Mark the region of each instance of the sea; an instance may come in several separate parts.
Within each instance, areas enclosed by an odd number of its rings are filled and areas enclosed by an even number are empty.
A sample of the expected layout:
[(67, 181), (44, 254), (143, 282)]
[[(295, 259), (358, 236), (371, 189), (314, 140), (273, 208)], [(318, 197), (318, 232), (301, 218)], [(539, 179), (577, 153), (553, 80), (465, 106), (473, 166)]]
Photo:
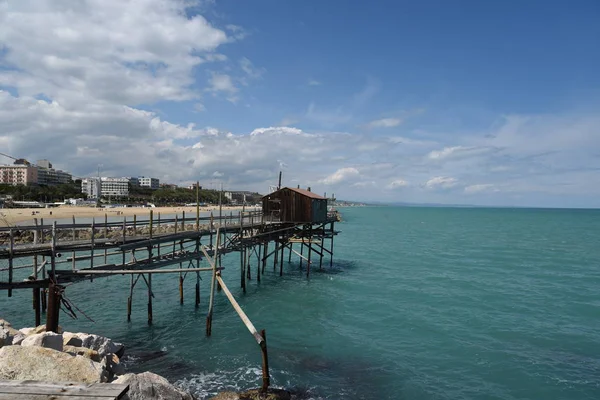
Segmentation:
[[(325, 256), (322, 271), (314, 264), (309, 278), (296, 255), (289, 264), (286, 251), (283, 277), (269, 263), (259, 284), (256, 279), (256, 260), (252, 264), (252, 278), (244, 295), (240, 287), (239, 254), (223, 256), (224, 280), (257, 329), (266, 329), (272, 385), (292, 391), (295, 399), (533, 399), (600, 399), (600, 210), (391, 207), (341, 208), (343, 222), (337, 223), (333, 263)], [(65, 330), (97, 333), (127, 344), (123, 361), (131, 372), (154, 371), (205, 400), (219, 391), (259, 387), (261, 383), (261, 351), (221, 291), (216, 293), (212, 337), (204, 336), (209, 287), (208, 275), (202, 276), (200, 308), (194, 306), (195, 275), (191, 274), (184, 281), (185, 304), (179, 305), (178, 276), (153, 275), (154, 302), (153, 325), (147, 325), (147, 290), (142, 282), (135, 287), (131, 323), (126, 318), (129, 277), (117, 276), (72, 285), (66, 288), (66, 296), (78, 309), (78, 320), (61, 313), (61, 324)], [(0, 316), (18, 327), (33, 325), (31, 291), (15, 291), (12, 298), (0, 292)]]

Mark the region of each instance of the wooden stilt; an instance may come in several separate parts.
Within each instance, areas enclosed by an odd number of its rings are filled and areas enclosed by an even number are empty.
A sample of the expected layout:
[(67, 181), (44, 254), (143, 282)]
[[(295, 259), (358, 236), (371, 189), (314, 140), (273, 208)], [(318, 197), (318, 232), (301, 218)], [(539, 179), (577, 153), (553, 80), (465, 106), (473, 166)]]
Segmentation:
[(250, 262), (252, 254), (252, 247), (248, 247), (246, 257), (246, 268), (247, 280), (251, 280), (251, 267)]
[(132, 305), (132, 300), (134, 285), (134, 277), (133, 273), (130, 277), (130, 293), (128, 298), (127, 307), (127, 321), (129, 322), (131, 321)]
[(266, 332), (263, 328), (260, 333), (262, 337), (263, 341), (260, 343), (262, 359), (262, 383), (261, 392), (266, 393), (270, 384), (270, 380), (268, 360), (267, 345), (266, 336)]
[(60, 307), (62, 287), (58, 285), (55, 285), (53, 281), (51, 281), (48, 288), (48, 309), (46, 325), (46, 331), (51, 332), (58, 333)]
[(288, 263), (291, 263), (292, 252), (293, 244), (292, 242), (289, 242), (289, 250)]
[(268, 255), (268, 251), (269, 243), (268, 241), (264, 243), (264, 248), (262, 260), (262, 273), (264, 274), (266, 263), (266, 262)]
[(283, 264), (284, 254), (285, 244), (282, 238), (281, 248), (280, 252), (281, 252), (280, 258), (279, 263), (280, 261), (280, 271), (279, 275), (282, 276), (283, 274)]
[(151, 325), (153, 321), (152, 299), (152, 275), (150, 272), (148, 275), (147, 285), (148, 287), (148, 324)]
[(196, 277), (195, 296), (195, 307), (198, 308), (200, 304), (200, 273), (198, 272), (196, 272)]
[(183, 283), (184, 279), (180, 272), (179, 283), (179, 289), (180, 301), (180, 305), (183, 305), (184, 303), (183, 287)]
[[(14, 241), (14, 233), (12, 229), (10, 229), (9, 234), (9, 238), (10, 242), (9, 247), (9, 261), (8, 280), (9, 284), (11, 284), (13, 280), (13, 263)], [(12, 297), (12, 288), (8, 288), (8, 297)]]
[(312, 237), (309, 237), (308, 246), (308, 251), (307, 270), (307, 278), (310, 276), (311, 262), (312, 244), (311, 241), (312, 241)]
[(334, 235), (335, 237), (334, 230), (334, 222), (331, 222), (331, 233), (330, 252), (330, 267), (332, 267), (333, 263), (333, 258), (334, 240)]
[(257, 259), (257, 269), (256, 273), (257, 277), (257, 282), (260, 282), (261, 280), (261, 272), (260, 270), (261, 266), (260, 259), (261, 255), (262, 245), (259, 244), (258, 246)]
[(213, 261), (208, 260), (212, 267), (213, 268), (212, 273), (210, 292), (209, 301), (209, 308), (207, 316), (206, 335), (210, 337), (212, 333), (212, 322), (214, 299), (215, 284), (217, 277), (218, 259), (217, 255), (220, 244), (220, 231), (221, 230), (217, 229), (217, 244), (215, 252), (213, 255)]

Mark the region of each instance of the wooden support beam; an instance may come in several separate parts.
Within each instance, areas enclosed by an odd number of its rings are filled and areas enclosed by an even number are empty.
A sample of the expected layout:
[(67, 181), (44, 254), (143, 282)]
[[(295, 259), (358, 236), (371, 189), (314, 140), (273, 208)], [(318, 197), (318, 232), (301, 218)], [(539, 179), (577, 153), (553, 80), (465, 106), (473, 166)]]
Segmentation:
[(51, 332), (58, 333), (60, 306), (61, 299), (62, 286), (56, 285), (51, 281), (48, 287), (48, 308), (46, 326), (46, 331)]
[(147, 281), (148, 291), (148, 324), (151, 325), (153, 321), (152, 296), (153, 298), (152, 287), (152, 274), (150, 273), (149, 272)]

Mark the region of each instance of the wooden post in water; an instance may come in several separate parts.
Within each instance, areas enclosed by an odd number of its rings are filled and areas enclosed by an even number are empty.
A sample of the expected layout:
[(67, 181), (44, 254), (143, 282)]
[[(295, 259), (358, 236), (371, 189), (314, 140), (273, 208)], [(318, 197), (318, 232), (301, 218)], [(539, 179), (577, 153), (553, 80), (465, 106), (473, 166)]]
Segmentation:
[(290, 241), (289, 244), (289, 250), (288, 263), (291, 263), (292, 252), (293, 246), (293, 242)]
[[(76, 231), (75, 229), (76, 219), (74, 214), (72, 217), (72, 222), (73, 226), (72, 231), (72, 240), (75, 241), (76, 239)], [(75, 259), (76, 253), (74, 250), (72, 253), (72, 270), (74, 271), (76, 267), (76, 263)]]
[[(123, 246), (126, 242), (126, 218), (125, 215), (123, 219), (122, 232), (122, 240)], [(126, 262), (125, 257), (126, 259), (125, 250), (122, 250), (122, 265), (124, 266)]]
[(48, 308), (46, 326), (46, 331), (51, 332), (58, 333), (59, 317), (61, 298), (62, 287), (54, 283), (53, 279), (49, 282), (48, 293)]
[(282, 236), (281, 253), (279, 263), (280, 261), (280, 276), (284, 275), (283, 274), (283, 269), (284, 253), (285, 247), (286, 247), (284, 242), (283, 235)]
[(182, 223), (181, 230), (184, 232), (186, 230), (185, 227), (185, 211), (182, 211)]
[[(107, 237), (107, 215), (105, 212), (104, 219), (104, 239), (108, 238)], [(104, 252), (104, 264), (107, 264), (107, 250), (105, 247)]]
[[(152, 274), (148, 272), (148, 279), (147, 283), (148, 289), (148, 325), (151, 325), (153, 321), (152, 299)], [(150, 255), (151, 257), (151, 253), (150, 251)]]
[(334, 235), (335, 237), (334, 230), (334, 222), (331, 222), (331, 234), (330, 253), (330, 267), (332, 267), (333, 263), (333, 258), (334, 240)]
[(211, 210), (210, 217), (210, 223), (209, 230), (210, 234), (209, 239), (209, 245), (212, 250), (213, 244), (213, 232), (212, 234), (213, 229), (213, 225), (214, 221), (213, 213)]
[[(9, 238), (10, 242), (9, 247), (9, 261), (8, 280), (9, 284), (12, 284), (13, 278), (13, 263), (14, 241), (14, 233), (12, 229), (10, 229), (9, 232)], [(12, 297), (12, 288), (9, 287), (8, 292), (8, 297)]]
[(132, 305), (132, 300), (134, 285), (134, 276), (132, 273), (130, 276), (130, 294), (128, 298), (127, 307), (127, 321), (129, 322), (131, 321)]
[(246, 260), (246, 267), (247, 279), (249, 280), (253, 279), (251, 277), (251, 268), (250, 261), (252, 253), (252, 247), (248, 247), (247, 249)]
[[(149, 223), (149, 238), (152, 239), (153, 235), (153, 210), (150, 210)], [(158, 216), (160, 223), (160, 212)]]
[(56, 228), (57, 224), (56, 221), (53, 221), (52, 230), (51, 254), (51, 262), (52, 280), (56, 279), (55, 278), (56, 258), (56, 245), (57, 235)]
[(260, 244), (258, 244), (257, 261), (257, 269), (256, 273), (257, 277), (257, 282), (260, 282), (261, 280), (261, 272), (260, 270), (261, 266), (261, 262), (260, 264), (262, 245)]
[(312, 236), (313, 235), (309, 236), (308, 247), (308, 251), (307, 270), (307, 279), (310, 275), (311, 263), (312, 243)]
[(211, 336), (212, 330), (212, 319), (214, 300), (215, 283), (217, 278), (218, 257), (217, 256), (220, 244), (220, 229), (217, 229), (217, 238), (216, 249), (213, 255), (213, 260), (208, 259), (213, 269), (212, 273), (211, 282), (209, 301), (209, 309), (207, 317), (206, 334), (207, 336)]
[(268, 255), (268, 250), (269, 244), (268, 239), (264, 244), (264, 248), (262, 260), (262, 273), (264, 274), (266, 263), (266, 262)]
[[(200, 303), (200, 275), (199, 271), (196, 271), (196, 276), (195, 297), (195, 307), (198, 308)], [(198, 237), (196, 240), (196, 252), (200, 254), (200, 240)], [(196, 261), (196, 267), (200, 269), (200, 255), (198, 255)]]
[[(41, 323), (41, 315), (40, 292), (40, 288), (33, 288), (33, 307), (35, 315), (35, 327), (39, 326)], [(39, 279), (38, 278), (38, 256), (37, 254), (33, 256), (33, 275), (35, 280)], [(38, 235), (37, 224), (38, 226), (37, 218), (33, 218), (36, 226), (36, 230), (34, 232), (34, 246), (38, 241)]]
[(95, 234), (95, 218), (93, 218), (91, 228), (91, 232), (90, 251), (90, 268), (93, 268), (94, 260), (94, 254)]
[(266, 338), (266, 332), (263, 328), (260, 333), (262, 337), (263, 341), (260, 343), (262, 359), (262, 383), (261, 392), (266, 393), (270, 384), (270, 379), (268, 361), (267, 345)]

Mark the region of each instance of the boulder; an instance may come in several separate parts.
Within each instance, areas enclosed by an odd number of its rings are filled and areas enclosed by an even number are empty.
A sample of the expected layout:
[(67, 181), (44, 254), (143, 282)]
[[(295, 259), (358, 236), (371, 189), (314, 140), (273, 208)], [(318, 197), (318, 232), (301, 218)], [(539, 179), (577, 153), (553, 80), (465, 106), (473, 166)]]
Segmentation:
[[(36, 334), (46, 332), (46, 325), (40, 325), (35, 328), (28, 334)], [(63, 332), (63, 330), (61, 326), (59, 325), (57, 330), (58, 332), (56, 333), (62, 334)]]
[(104, 357), (101, 363), (106, 370), (109, 374), (109, 380), (112, 380), (116, 376), (125, 375), (126, 372), (124, 366), (120, 362), (119, 357), (114, 354), (109, 354)]
[(113, 342), (111, 339), (101, 336), (93, 334), (79, 333), (74, 334), (82, 341), (81, 347), (89, 348), (95, 350), (103, 357), (111, 353), (117, 354), (120, 357), (124, 354), (124, 345), (120, 343)]
[(86, 358), (90, 359), (96, 362), (101, 362), (102, 358), (97, 351), (83, 347), (79, 347), (68, 345), (63, 345), (63, 351), (72, 355), (79, 355)]
[(13, 328), (9, 325), (0, 325), (0, 347), (11, 345), (17, 345), (21, 343), (25, 337), (21, 332)]
[(169, 383), (165, 378), (150, 372), (146, 372), (138, 374), (126, 374), (117, 378), (113, 383), (129, 384), (129, 392), (122, 398), (125, 400), (195, 400), (192, 395), (178, 389)]
[(10, 323), (7, 321), (3, 319), (0, 319), (0, 326), (5, 327), (12, 327), (11, 323)]
[(27, 328), (22, 328), (18, 330), (26, 336), (28, 336), (30, 334), (34, 333), (35, 329), (36, 328), (25, 327)]
[(83, 347), (83, 343), (81, 339), (77, 336), (77, 334), (69, 332), (63, 332), (63, 343), (66, 347), (67, 345), (71, 346), (78, 347)]
[(49, 348), (59, 351), (63, 351), (63, 338), (61, 334), (57, 334), (52, 332), (42, 332), (44, 333), (33, 334), (28, 336), (21, 342), (21, 346), (35, 346)]
[(75, 356), (47, 348), (33, 346), (29, 347), (17, 346), (6, 346), (0, 349), (0, 380), (31, 380), (55, 382), (70, 382), (93, 383), (106, 382), (108, 376), (101, 364), (80, 356)]

